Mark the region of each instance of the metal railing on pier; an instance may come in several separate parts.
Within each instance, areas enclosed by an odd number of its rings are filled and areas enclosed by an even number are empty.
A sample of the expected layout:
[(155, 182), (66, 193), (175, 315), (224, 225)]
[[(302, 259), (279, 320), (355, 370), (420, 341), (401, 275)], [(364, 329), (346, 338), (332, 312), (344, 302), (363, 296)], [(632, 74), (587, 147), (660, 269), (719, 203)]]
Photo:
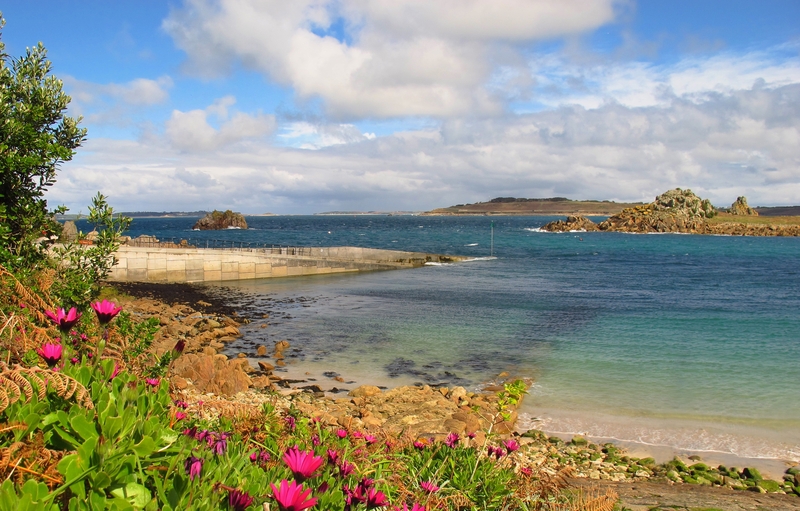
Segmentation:
[(277, 255), (288, 255), (311, 256), (313, 248), (309, 247), (298, 247), (279, 245), (272, 245), (263, 243), (232, 240), (206, 239), (180, 238), (163, 238), (159, 239), (152, 236), (141, 236), (130, 240), (123, 246), (157, 248), (213, 249), (244, 252), (256, 252)]

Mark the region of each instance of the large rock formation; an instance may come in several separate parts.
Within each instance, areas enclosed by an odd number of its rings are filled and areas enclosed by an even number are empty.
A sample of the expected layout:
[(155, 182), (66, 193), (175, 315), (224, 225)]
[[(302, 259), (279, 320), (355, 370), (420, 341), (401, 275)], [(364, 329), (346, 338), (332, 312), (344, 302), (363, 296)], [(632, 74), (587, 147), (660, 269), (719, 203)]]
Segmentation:
[(757, 216), (759, 213), (749, 206), (747, 202), (746, 197), (740, 195), (736, 200), (730, 207), (728, 212), (733, 215), (742, 215)]
[(207, 230), (217, 230), (233, 228), (247, 229), (247, 224), (243, 215), (239, 213), (235, 213), (230, 210), (223, 212), (215, 210), (196, 222), (192, 229)]
[(715, 209), (707, 199), (702, 199), (688, 189), (684, 190), (677, 188), (668, 191), (658, 196), (653, 203), (626, 209), (599, 224), (600, 230), (604, 230), (645, 233), (650, 232), (705, 232), (706, 218), (712, 218), (716, 213)]
[(597, 225), (584, 217), (574, 216), (568, 217), (567, 221), (552, 222), (544, 226), (543, 230), (558, 232), (577, 230), (593, 231), (594, 230), (641, 233), (656, 232), (679, 232), (702, 233), (707, 231), (706, 219), (716, 215), (716, 211), (707, 199), (702, 199), (689, 190), (677, 188), (657, 196), (654, 202), (625, 209)]

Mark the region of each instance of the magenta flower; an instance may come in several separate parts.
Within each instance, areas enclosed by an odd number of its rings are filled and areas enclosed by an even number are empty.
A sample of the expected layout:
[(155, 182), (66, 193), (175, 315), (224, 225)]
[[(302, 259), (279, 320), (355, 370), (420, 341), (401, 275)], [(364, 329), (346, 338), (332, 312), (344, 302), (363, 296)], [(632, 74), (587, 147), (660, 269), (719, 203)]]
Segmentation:
[(458, 443), (460, 439), (459, 435), (457, 433), (453, 432), (446, 437), (445, 443), (446, 445), (451, 448), (455, 448)]
[(305, 451), (300, 451), (297, 445), (286, 451), (282, 459), (293, 473), (296, 479), (301, 482), (312, 476), (315, 471), (325, 462), (321, 456), (315, 456), (313, 450)]
[(193, 456), (190, 456), (185, 460), (184, 465), (186, 473), (189, 475), (190, 480), (194, 480), (195, 478), (200, 476), (204, 460)]
[(303, 486), (295, 481), (290, 482), (284, 479), (280, 482), (278, 488), (274, 484), (270, 484), (273, 491), (273, 495), (278, 504), (280, 511), (302, 511), (314, 506), (317, 502), (317, 498), (310, 498), (311, 489), (304, 489)]
[(429, 493), (433, 493), (438, 491), (441, 488), (437, 486), (432, 482), (428, 481), (424, 481), (420, 483), (420, 487), (424, 490)]
[(175, 414), (175, 419), (178, 420), (182, 420), (187, 418), (188, 416), (187, 414), (181, 411), (176, 411)]
[(122, 309), (121, 307), (117, 307), (115, 303), (109, 301), (104, 299), (102, 302), (97, 302), (91, 303), (91, 306), (94, 310), (100, 324), (104, 325), (110, 322)]
[(414, 503), (412, 508), (410, 509), (408, 508), (406, 503), (403, 503), (403, 507), (401, 508), (397, 506), (393, 507), (393, 511), (426, 511), (426, 508), (420, 504)]
[(184, 351), (186, 344), (185, 340), (180, 339), (182, 340), (177, 341), (172, 351), (172, 356), (173, 358), (177, 358)]
[(521, 467), (520, 469), (520, 473), (526, 476), (531, 476), (533, 472), (531, 468), (529, 467)]
[(224, 432), (222, 433), (210, 433), (206, 440), (208, 445), (216, 455), (222, 455), (227, 449), (227, 439), (231, 434)]
[(341, 439), (343, 439), (347, 437), (348, 433), (346, 430), (342, 429), (338, 429), (336, 432), (336, 435)]
[(364, 435), (363, 438), (368, 444), (374, 444), (377, 440), (375, 436), (367, 434), (368, 435)]
[(355, 465), (346, 461), (347, 460), (342, 460), (338, 465), (339, 473), (341, 476), (346, 477), (353, 473), (355, 470)]
[(339, 458), (339, 453), (335, 450), (331, 449), (327, 449), (327, 459), (329, 464), (334, 465), (338, 462)]
[(374, 488), (368, 488), (366, 495), (366, 503), (367, 509), (372, 509), (380, 507), (387, 506), (389, 503), (386, 497), (382, 492), (377, 490)]
[(296, 427), (296, 420), (293, 416), (287, 415), (284, 419), (286, 426), (290, 431), (294, 431)]
[(502, 442), (506, 449), (508, 454), (509, 454), (516, 451), (520, 448), (520, 444), (514, 440), (512, 439), (507, 439)]
[(312, 443), (315, 447), (320, 445), (321, 443), (321, 441), (319, 435), (315, 434), (314, 433), (311, 437), (311, 439)]
[(254, 499), (247, 492), (239, 491), (238, 489), (234, 489), (229, 491), (228, 498), (228, 503), (231, 508), (236, 511), (244, 511), (247, 507), (251, 505)]
[(173, 402), (175, 406), (182, 409), (186, 409), (188, 408), (188, 404), (186, 401), (180, 400), (174, 400)]
[(82, 314), (78, 312), (76, 308), (72, 307), (67, 314), (63, 308), (59, 308), (56, 312), (49, 311), (45, 311), (45, 313), (57, 326), (62, 332), (68, 332), (79, 320)]
[(55, 366), (61, 359), (63, 347), (59, 344), (45, 343), (42, 347), (37, 350), (37, 352), (51, 368)]
[(160, 379), (158, 378), (146, 378), (145, 380), (146, 384), (151, 386), (152, 387), (158, 387), (160, 383)]

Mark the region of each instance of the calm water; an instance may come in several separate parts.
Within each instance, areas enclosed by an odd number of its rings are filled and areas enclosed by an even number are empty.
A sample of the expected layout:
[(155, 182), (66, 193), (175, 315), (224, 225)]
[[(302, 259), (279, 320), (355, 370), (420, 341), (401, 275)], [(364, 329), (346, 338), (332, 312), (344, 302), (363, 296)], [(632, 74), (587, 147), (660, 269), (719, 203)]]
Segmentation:
[(551, 431), (575, 432), (698, 450), (717, 450), (745, 456), (800, 458), (800, 239), (598, 233), (545, 234), (536, 230), (551, 217), (358, 217), (250, 217), (248, 231), (191, 232), (192, 219), (136, 219), (131, 233), (180, 238), (199, 237), (275, 245), (320, 246), (349, 245), (458, 254), (480, 258), (490, 255), (490, 221), (494, 220), (494, 253), (498, 258), (410, 270), (353, 275), (238, 282), (230, 285), (258, 297), (241, 305), (254, 315), (270, 314), (268, 329), (256, 321), (245, 329), (244, 341), (258, 343), (289, 339), (297, 367), (338, 372), (348, 379), (377, 381), (387, 385), (418, 382), (475, 385), (505, 371), (537, 380), (524, 409), (528, 425)]

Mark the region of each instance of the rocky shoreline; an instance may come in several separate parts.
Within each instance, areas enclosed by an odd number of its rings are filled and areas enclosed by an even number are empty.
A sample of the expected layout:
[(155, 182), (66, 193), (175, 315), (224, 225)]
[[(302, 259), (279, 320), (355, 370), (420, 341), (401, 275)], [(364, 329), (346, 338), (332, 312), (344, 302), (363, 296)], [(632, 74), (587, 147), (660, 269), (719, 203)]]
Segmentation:
[[(782, 481), (764, 479), (754, 467), (707, 466), (699, 457), (677, 458), (665, 464), (657, 464), (654, 459), (633, 457), (614, 444), (597, 445), (577, 435), (568, 441), (534, 430), (521, 433), (514, 430), (515, 410), (504, 418), (498, 414), (498, 393), (505, 389), (502, 385), (487, 385), (479, 392), (470, 392), (462, 387), (407, 386), (390, 389), (364, 385), (352, 389), (345, 395), (332, 395), (309, 381), (283, 379), (276, 375), (272, 363), (261, 362), (258, 369), (251, 367), (245, 353), (231, 359), (220, 353), (226, 343), (238, 338), (240, 325), (246, 321), (220, 299), (205, 293), (202, 287), (183, 284), (129, 284), (119, 287), (134, 298), (120, 299), (126, 309), (136, 316), (158, 318), (162, 327), (153, 344), (156, 354), (170, 350), (179, 338), (187, 342), (184, 354), (172, 364), (171, 387), (197, 414), (218, 414), (233, 410), (238, 414), (256, 413), (266, 401), (280, 409), (294, 408), (326, 425), (373, 432), (388, 438), (401, 436), (428, 441), (440, 441), (450, 433), (459, 433), (463, 441), (478, 447), (486, 445), (486, 432), (516, 440), (522, 447), (513, 455), (525, 457), (527, 463), (553, 474), (566, 467), (571, 467), (576, 478), (612, 484), (656, 481), (661, 486), (687, 485), (748, 490), (748, 497), (765, 493), (786, 494), (782, 505), (765, 509), (800, 509), (800, 504), (791, 494), (800, 495), (800, 466), (789, 467)], [(259, 346), (258, 355), (265, 357), (269, 354), (279, 366), (288, 343), (279, 340), (273, 347)], [(507, 382), (514, 378), (502, 374)]]

